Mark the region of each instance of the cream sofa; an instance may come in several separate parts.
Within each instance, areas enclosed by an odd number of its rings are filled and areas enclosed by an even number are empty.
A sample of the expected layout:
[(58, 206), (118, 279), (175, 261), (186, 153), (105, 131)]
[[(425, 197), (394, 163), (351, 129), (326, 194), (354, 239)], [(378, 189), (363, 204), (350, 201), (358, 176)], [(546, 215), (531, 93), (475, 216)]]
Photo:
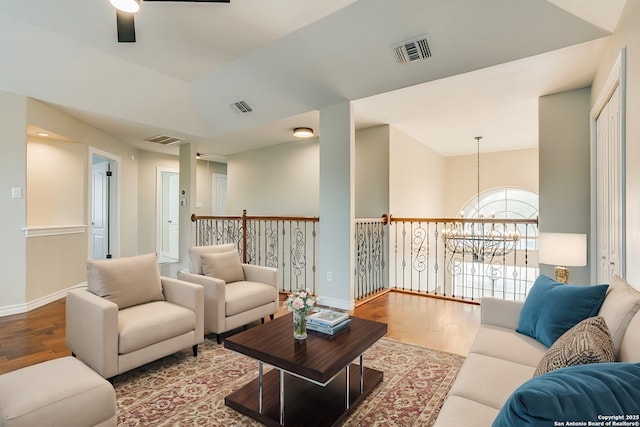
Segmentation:
[[(524, 303), (490, 298), (483, 298), (481, 302), (481, 325), (467, 357), (453, 385), (434, 425), (436, 427), (483, 426), (491, 426), (503, 406), (514, 391), (533, 377), (536, 368), (547, 351), (547, 347), (532, 337), (516, 332)], [(638, 310), (640, 294), (621, 279), (616, 277), (611, 283), (598, 314), (604, 318), (609, 328), (619, 362), (640, 362), (640, 314)]]

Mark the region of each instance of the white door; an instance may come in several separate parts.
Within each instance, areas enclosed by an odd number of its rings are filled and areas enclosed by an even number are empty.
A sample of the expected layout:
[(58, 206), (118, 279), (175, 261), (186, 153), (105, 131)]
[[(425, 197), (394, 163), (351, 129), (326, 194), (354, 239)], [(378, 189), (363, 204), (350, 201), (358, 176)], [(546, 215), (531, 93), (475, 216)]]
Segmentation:
[(178, 260), (179, 256), (179, 174), (175, 172), (163, 171), (161, 175), (162, 188), (161, 195), (162, 199), (161, 206), (161, 238), (162, 242), (161, 249), (161, 255)]
[(222, 174), (213, 174), (213, 186), (212, 184), (213, 192), (212, 198), (213, 202), (212, 210), (214, 216), (227, 215), (227, 176)]
[(107, 183), (108, 179), (107, 174), (109, 163), (107, 160), (96, 157), (97, 161), (93, 161), (92, 176), (92, 256), (95, 259), (105, 259), (108, 253), (107, 241), (108, 231), (108, 210), (107, 196), (108, 198)]
[(620, 99), (620, 90), (618, 86), (596, 120), (597, 139), (596, 143), (597, 167), (596, 177), (597, 187), (596, 201), (597, 207), (597, 250), (598, 270), (597, 277), (599, 283), (608, 283), (613, 275), (623, 275), (622, 255), (623, 249), (624, 218), (623, 167), (624, 156), (621, 138)]

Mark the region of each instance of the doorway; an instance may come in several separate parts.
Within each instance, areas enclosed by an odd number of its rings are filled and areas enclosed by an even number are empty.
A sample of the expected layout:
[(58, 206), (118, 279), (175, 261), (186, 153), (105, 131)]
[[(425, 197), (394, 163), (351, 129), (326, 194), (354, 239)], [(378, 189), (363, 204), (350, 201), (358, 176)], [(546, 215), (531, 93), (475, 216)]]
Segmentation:
[(90, 156), (91, 174), (88, 198), (91, 202), (89, 216), (90, 224), (89, 237), (89, 256), (94, 259), (107, 259), (118, 255), (117, 244), (117, 214), (118, 187), (117, 182), (119, 159), (107, 153), (90, 148)]
[(227, 176), (223, 174), (213, 174), (213, 178), (212, 187), (213, 191), (212, 198), (212, 211), (214, 216), (227, 215)]
[(179, 258), (179, 171), (173, 169), (157, 168), (157, 232), (156, 247), (160, 262), (165, 263), (178, 262)]

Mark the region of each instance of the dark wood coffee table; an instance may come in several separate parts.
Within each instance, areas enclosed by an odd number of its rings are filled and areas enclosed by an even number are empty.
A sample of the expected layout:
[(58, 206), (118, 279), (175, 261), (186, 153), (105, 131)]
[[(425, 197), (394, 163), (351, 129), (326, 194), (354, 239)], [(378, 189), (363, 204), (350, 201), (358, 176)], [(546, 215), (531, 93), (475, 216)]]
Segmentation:
[[(340, 424), (347, 416), (383, 379), (383, 373), (363, 366), (363, 353), (387, 332), (387, 324), (351, 316), (351, 325), (332, 336), (309, 331), (306, 340), (298, 341), (293, 338), (292, 313), (245, 331), (225, 339), (225, 347), (259, 360), (259, 377), (225, 398), (226, 405), (267, 425), (274, 426), (330, 426)], [(277, 368), (263, 374), (263, 363)], [(351, 363), (359, 357), (359, 364)]]

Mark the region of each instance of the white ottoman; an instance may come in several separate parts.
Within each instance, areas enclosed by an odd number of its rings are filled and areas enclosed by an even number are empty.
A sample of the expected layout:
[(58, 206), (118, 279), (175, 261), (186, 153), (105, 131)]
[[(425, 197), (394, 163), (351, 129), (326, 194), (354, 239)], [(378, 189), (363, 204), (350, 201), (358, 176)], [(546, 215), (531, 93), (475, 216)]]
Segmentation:
[(115, 389), (109, 382), (74, 357), (63, 357), (0, 375), (0, 426), (6, 427), (61, 426), (117, 426)]

